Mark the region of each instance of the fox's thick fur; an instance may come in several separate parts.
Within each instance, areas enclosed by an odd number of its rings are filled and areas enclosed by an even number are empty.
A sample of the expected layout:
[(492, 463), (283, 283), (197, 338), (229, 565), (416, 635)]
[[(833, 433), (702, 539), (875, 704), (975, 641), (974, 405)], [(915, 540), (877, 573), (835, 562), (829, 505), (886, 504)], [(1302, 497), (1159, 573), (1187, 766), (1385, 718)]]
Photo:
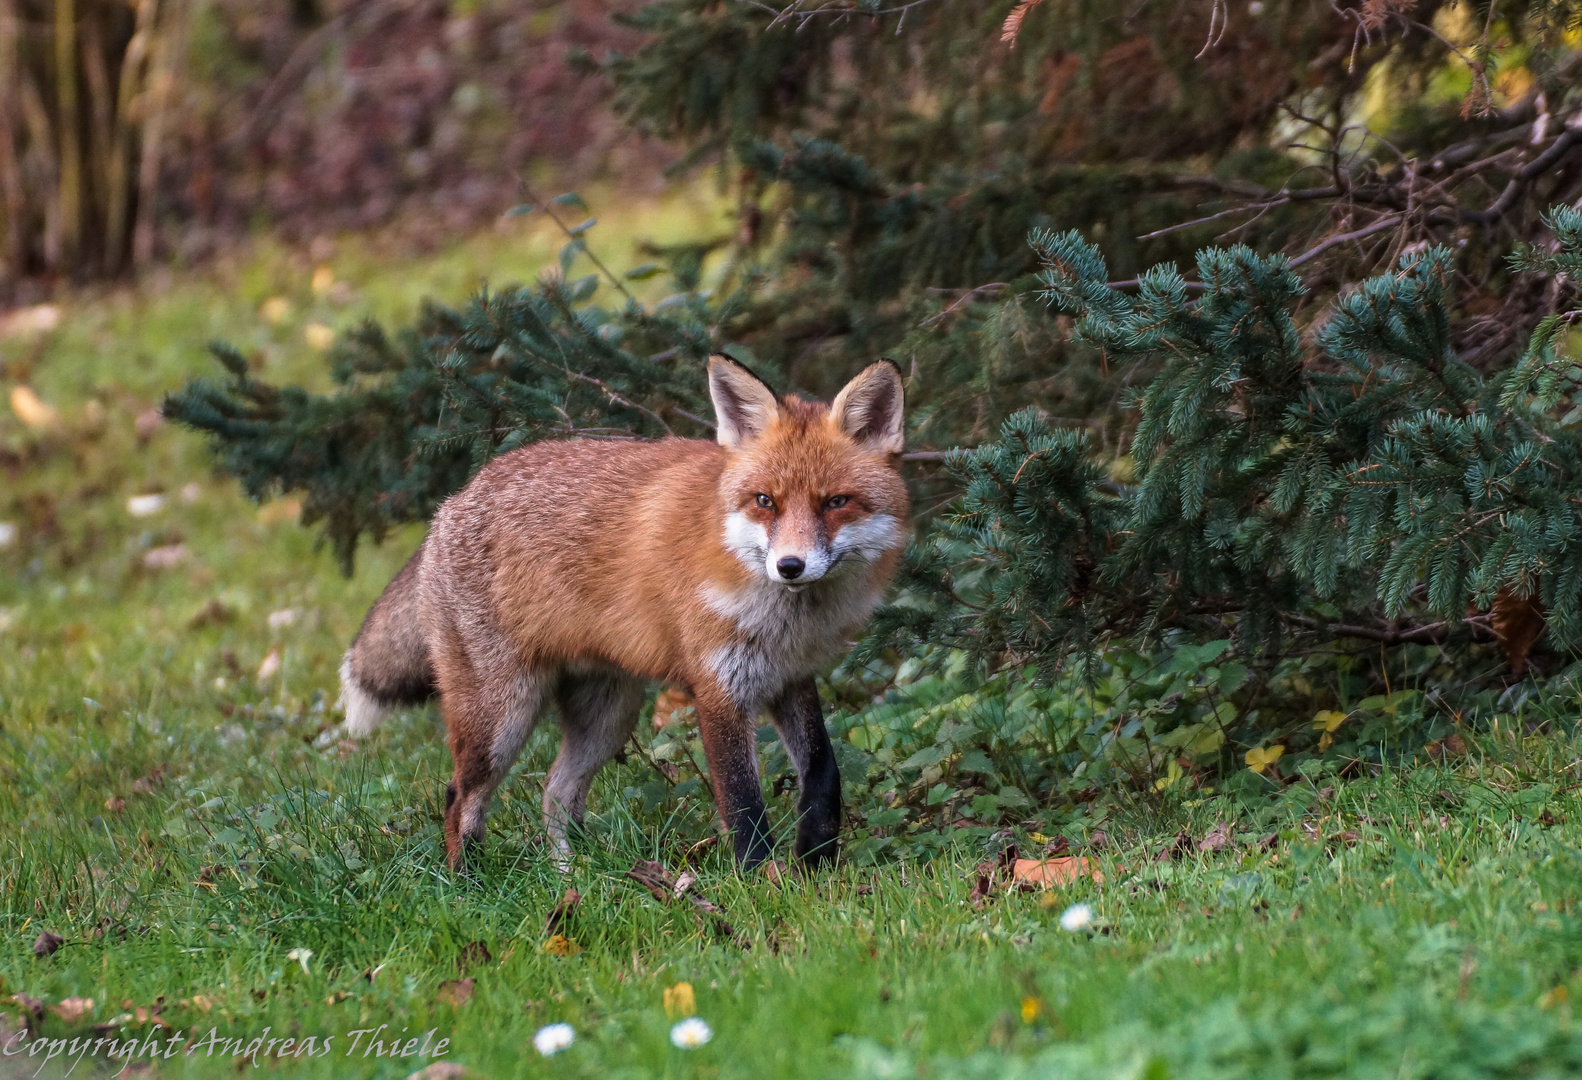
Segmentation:
[(795, 853), (811, 863), (833, 856), (840, 823), (839, 779), (813, 676), (842, 650), (879, 602), (905, 542), (909, 499), (898, 468), (902, 443), (902, 384), (893, 363), (876, 363), (858, 375), (829, 406), (775, 393), (739, 364), (719, 355), (708, 366), (719, 440), (543, 442), (500, 456), (440, 508), (424, 543), (370, 610), (340, 669), (347, 727), (368, 733), (388, 709), (439, 694), (455, 770), (446, 794), (445, 831), (451, 865), (461, 867), (468, 845), (482, 841), (487, 806), (550, 700), (559, 706), (563, 742), (546, 784), (544, 807), (553, 838), (564, 853), (568, 824), (581, 822), (591, 779), (633, 733), (648, 682), (659, 681), (687, 689), (694, 698), (717, 804), (734, 834), (738, 862), (750, 867), (772, 854), (755, 753), (756, 716), (766, 707), (798, 772), (801, 791)]

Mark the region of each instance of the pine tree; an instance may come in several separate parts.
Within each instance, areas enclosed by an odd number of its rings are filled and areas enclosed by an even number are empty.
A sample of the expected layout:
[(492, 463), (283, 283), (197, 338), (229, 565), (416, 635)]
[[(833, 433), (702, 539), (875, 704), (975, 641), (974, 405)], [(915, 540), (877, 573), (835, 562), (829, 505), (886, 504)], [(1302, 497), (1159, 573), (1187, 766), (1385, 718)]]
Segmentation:
[[(1370, 278), (1333, 301), (1306, 342), (1293, 316), (1304, 292), (1287, 259), (1241, 248), (1205, 250), (1197, 259), (1198, 296), (1173, 267), (1156, 267), (1143, 275), (1134, 296), (1113, 288), (1098, 249), (1074, 233), (1040, 233), (1031, 239), (1044, 265), (1045, 300), (1077, 318), (1073, 333), (1115, 359), (1157, 357), (1156, 373), (1134, 396), (1139, 419), (1130, 452), (1134, 481), (1118, 486), (1101, 475), (1087, 434), (1055, 431), (1033, 410), (1010, 418), (996, 441), (948, 459), (962, 489), (961, 503), (912, 555), (911, 593), (880, 617), (887, 634), (968, 647), (983, 658), (1003, 653), (1051, 673), (1071, 659), (1090, 663), (1097, 642), (1127, 637), (1153, 641), (1176, 631), (1201, 641), (1232, 634), (1246, 655), (1288, 655), (1304, 641), (1468, 644), (1475, 636), (1508, 638), (1498, 611), (1527, 606), (1544, 616), (1556, 647), (1575, 648), (1582, 629), (1582, 440), (1577, 429), (1582, 369), (1562, 348), (1562, 330), (1582, 316), (1572, 287), (1568, 306), (1538, 327), (1521, 362), (1484, 376), (1456, 354), (1450, 317), (1455, 285), (1452, 252), (1435, 248), (1404, 255), (1394, 271)], [(1521, 249), (1511, 261), (1525, 275), (1572, 274), (1582, 265), (1582, 211), (1558, 207), (1545, 217), (1556, 239), (1553, 250)]]

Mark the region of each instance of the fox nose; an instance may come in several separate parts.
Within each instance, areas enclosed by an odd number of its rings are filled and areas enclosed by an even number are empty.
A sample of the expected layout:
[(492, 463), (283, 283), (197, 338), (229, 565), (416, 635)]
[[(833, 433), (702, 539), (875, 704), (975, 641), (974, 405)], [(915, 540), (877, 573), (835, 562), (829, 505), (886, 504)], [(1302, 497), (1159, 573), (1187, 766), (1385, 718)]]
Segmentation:
[(799, 577), (805, 569), (805, 563), (803, 559), (793, 556), (784, 556), (777, 560), (776, 569), (782, 578), (789, 580)]

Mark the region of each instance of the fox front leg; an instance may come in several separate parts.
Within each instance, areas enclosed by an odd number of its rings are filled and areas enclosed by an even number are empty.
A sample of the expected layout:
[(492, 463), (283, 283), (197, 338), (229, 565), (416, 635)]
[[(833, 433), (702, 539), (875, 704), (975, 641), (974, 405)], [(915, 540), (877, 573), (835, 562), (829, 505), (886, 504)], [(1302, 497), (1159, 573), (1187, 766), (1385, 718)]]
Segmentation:
[(809, 678), (791, 683), (770, 708), (772, 718), (786, 752), (796, 769), (800, 788), (798, 824), (794, 852), (811, 870), (835, 859), (842, 814), (840, 780), (832, 747), (825, 727), (815, 680)]
[(756, 726), (750, 716), (718, 691), (695, 694), (700, 729), (717, 806), (734, 839), (736, 861), (744, 869), (752, 869), (772, 856), (773, 844), (762, 794), (756, 752)]

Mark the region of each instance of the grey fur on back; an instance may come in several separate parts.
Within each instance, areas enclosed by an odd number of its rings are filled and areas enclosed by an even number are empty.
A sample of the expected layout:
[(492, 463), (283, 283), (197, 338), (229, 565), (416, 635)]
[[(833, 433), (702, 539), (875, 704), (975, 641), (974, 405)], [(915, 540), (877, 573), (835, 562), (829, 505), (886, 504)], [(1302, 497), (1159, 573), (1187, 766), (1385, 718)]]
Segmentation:
[(418, 590), (419, 572), (427, 544), (426, 540), (391, 582), (370, 609), (341, 666), (342, 702), (349, 733), (362, 736), (372, 731), (388, 712), (400, 707), (422, 703), (435, 693), (435, 683), (420, 615)]

